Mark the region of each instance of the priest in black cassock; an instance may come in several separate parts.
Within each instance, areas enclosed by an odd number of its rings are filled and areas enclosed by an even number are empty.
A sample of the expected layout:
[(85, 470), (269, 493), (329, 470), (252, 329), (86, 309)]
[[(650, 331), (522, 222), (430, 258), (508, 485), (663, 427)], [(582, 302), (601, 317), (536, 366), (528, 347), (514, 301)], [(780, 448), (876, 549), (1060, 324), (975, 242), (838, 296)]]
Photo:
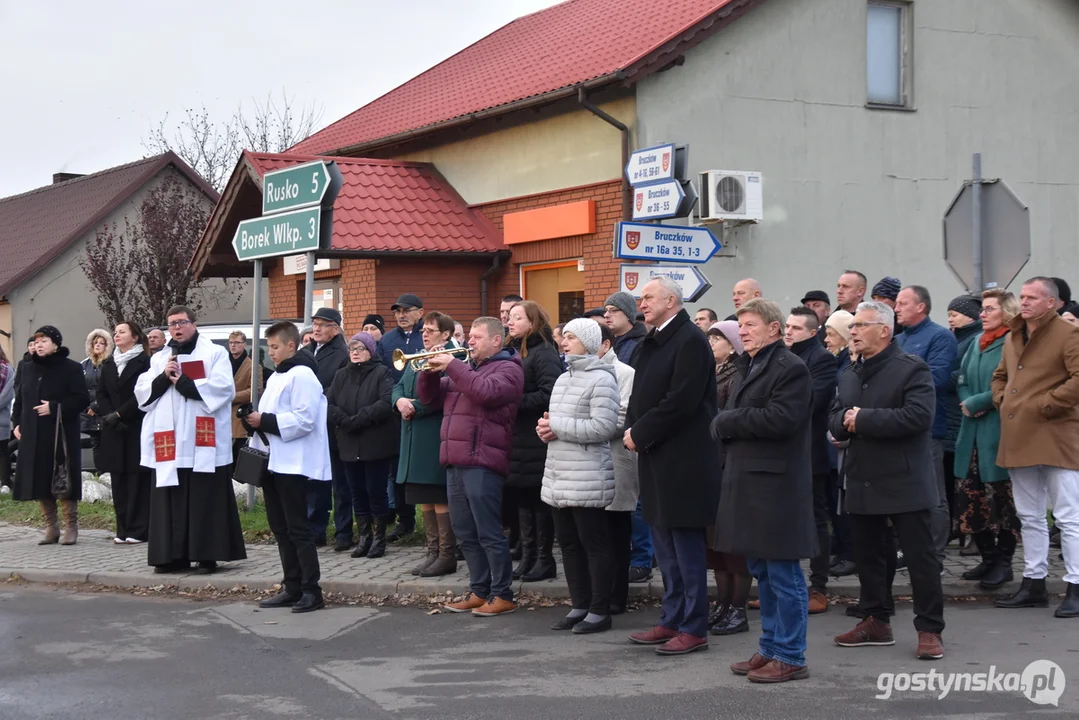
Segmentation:
[(179, 305), (168, 311), (167, 322), (171, 340), (165, 349), (152, 357), (150, 369), (139, 377), (134, 394), (145, 414), (141, 435), (141, 464), (155, 471), (151, 494), (148, 561), (158, 573), (187, 572), (195, 561), (201, 574), (211, 574), (220, 562), (247, 558), (229, 470), (232, 462), (231, 403), (236, 390), (227, 350), (199, 335), (192, 310)]

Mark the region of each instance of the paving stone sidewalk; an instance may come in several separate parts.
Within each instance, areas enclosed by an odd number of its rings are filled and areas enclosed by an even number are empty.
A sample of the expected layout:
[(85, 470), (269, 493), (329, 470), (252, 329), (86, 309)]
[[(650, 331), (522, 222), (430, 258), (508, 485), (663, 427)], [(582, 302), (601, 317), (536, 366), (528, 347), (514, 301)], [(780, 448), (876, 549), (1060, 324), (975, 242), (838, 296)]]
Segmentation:
[[(112, 543), (112, 534), (104, 530), (81, 530), (76, 546), (37, 546), (40, 530), (0, 522), (0, 579), (15, 574), (29, 581), (54, 582), (81, 582), (120, 587), (150, 587), (169, 584), (185, 589), (214, 588), (227, 589), (243, 584), (252, 589), (268, 589), (280, 580), (280, 564), (275, 545), (247, 545), (247, 560), (224, 564), (219, 571), (210, 576), (194, 574), (156, 574), (146, 563), (146, 545), (117, 546)], [(468, 590), (467, 568), (460, 562), (457, 574), (438, 578), (418, 578), (408, 572), (422, 560), (422, 547), (390, 547), (385, 557), (374, 560), (350, 558), (348, 553), (335, 553), (329, 548), (319, 549), (323, 589), (350, 595), (462, 594)], [(976, 557), (961, 557), (956, 547), (950, 545), (942, 579), (945, 597), (991, 596), (997, 593), (980, 590), (976, 583), (962, 580), (960, 575), (978, 562)], [(514, 589), (554, 598), (569, 597), (559, 562), (559, 578), (535, 583), (515, 583)], [(1064, 593), (1063, 568), (1058, 549), (1051, 549), (1049, 592)], [(857, 577), (831, 578), (828, 591), (833, 595), (858, 596)], [(657, 598), (662, 595), (662, 583), (657, 569), (651, 582), (631, 585), (631, 595)], [(902, 569), (896, 576), (894, 591), (896, 595), (910, 595), (909, 575)], [(1017, 583), (1020, 578), (1021, 558), (1015, 560)], [(1016, 587), (1014, 583), (1005, 586), (1002, 591)]]

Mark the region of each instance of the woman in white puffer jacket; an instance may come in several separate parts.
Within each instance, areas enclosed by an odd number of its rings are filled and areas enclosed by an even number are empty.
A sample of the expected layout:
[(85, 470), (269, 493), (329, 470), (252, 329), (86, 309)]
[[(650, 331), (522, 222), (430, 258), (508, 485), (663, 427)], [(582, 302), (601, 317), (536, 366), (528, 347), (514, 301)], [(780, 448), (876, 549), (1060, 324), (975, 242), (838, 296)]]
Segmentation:
[(537, 433), (548, 446), (540, 499), (551, 506), (573, 607), (568, 616), (552, 625), (553, 630), (571, 629), (579, 635), (611, 629), (610, 603), (613, 580), (613, 552), (605, 509), (615, 498), (615, 480), (610, 441), (617, 436), (620, 398), (614, 367), (597, 356), (602, 340), (600, 327), (590, 319), (578, 319), (568, 322), (563, 329), (563, 343), (568, 370), (559, 377), (552, 391), (549, 412), (538, 422)]

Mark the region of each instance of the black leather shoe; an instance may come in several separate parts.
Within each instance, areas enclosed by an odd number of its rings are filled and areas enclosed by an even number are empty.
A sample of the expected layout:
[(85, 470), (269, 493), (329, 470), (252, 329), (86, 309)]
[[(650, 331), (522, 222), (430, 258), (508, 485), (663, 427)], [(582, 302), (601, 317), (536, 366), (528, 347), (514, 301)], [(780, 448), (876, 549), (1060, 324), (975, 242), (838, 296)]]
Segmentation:
[(1048, 607), (1048, 596), (1044, 577), (1039, 579), (1023, 578), (1020, 587), (1013, 595), (999, 598), (993, 602), (995, 606), (1001, 608), (1029, 608), (1038, 607), (1043, 608)]
[(576, 617), (572, 617), (567, 616), (551, 624), (549, 629), (559, 631), (566, 630), (570, 630), (583, 621), (586, 615), (581, 615)]
[(628, 581), (631, 583), (644, 583), (651, 579), (653, 575), (651, 568), (633, 566), (629, 570), (629, 577)]
[(209, 561), (207, 562), (199, 562), (195, 573), (202, 575), (209, 575), (215, 572), (218, 568), (216, 561)]
[(731, 607), (728, 613), (709, 629), (710, 634), (719, 636), (730, 635), (749, 631), (749, 626), (746, 609), (742, 608)]
[(998, 588), (1004, 584), (1013, 581), (1014, 577), (1011, 561), (1011, 558), (1000, 558), (983, 578), (979, 584), (981, 588), (990, 590)]
[(728, 604), (723, 604), (717, 603), (714, 607), (713, 611), (709, 616), (707, 623), (709, 628), (718, 624), (724, 623), (731, 610), (731, 606)]
[(269, 598), (264, 599), (259, 602), (259, 607), (268, 609), (290, 607), (294, 606), (302, 597), (302, 593), (291, 593), (284, 590)]
[(390, 543), (394, 543), (411, 534), (415, 531), (415, 525), (414, 521), (411, 525), (401, 522), (396, 525), (394, 529), (385, 535), (385, 542)]
[(553, 558), (540, 557), (528, 572), (524, 573), (521, 577), (522, 582), (536, 582), (557, 577), (557, 566)]
[(857, 566), (853, 561), (847, 560), (841, 560), (830, 567), (829, 572), (830, 575), (836, 577), (843, 577), (855, 574), (857, 570)]
[(981, 580), (989, 574), (996, 564), (996, 558), (984, 557), (979, 564), (973, 568), (962, 573), (962, 579), (972, 581)]
[(186, 561), (178, 561), (161, 565), (154, 566), (154, 573), (158, 574), (177, 573), (185, 573), (190, 571), (190, 562)]
[(336, 539), (333, 548), (333, 552), (347, 552), (352, 548), (351, 538), (346, 538), (342, 537)]
[(583, 619), (572, 628), (572, 634), (592, 634), (610, 630), (613, 625), (612, 619), (609, 615), (596, 622), (588, 622)]
[(309, 593), (304, 593), (300, 599), (295, 604), (292, 608), (292, 613), (305, 613), (314, 611), (323, 608), (325, 605), (324, 600), (321, 594)]
[(1054, 613), (1054, 616), (1058, 618), (1068, 618), (1079, 617), (1079, 584), (1068, 583), (1066, 595), (1064, 600)]

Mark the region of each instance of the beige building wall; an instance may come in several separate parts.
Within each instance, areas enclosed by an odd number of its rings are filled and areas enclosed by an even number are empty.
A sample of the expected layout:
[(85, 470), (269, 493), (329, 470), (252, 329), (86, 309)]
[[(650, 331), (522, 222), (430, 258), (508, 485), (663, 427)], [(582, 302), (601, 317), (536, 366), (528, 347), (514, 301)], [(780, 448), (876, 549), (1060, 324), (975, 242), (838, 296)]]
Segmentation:
[[(621, 134), (616, 128), (583, 108), (572, 112), (473, 138), (399, 156), (395, 159), (432, 162), (469, 204), (475, 204), (617, 179), (622, 173)], [(627, 125), (634, 133), (636, 124), (636, 102), (633, 96), (600, 105), (601, 109)]]

